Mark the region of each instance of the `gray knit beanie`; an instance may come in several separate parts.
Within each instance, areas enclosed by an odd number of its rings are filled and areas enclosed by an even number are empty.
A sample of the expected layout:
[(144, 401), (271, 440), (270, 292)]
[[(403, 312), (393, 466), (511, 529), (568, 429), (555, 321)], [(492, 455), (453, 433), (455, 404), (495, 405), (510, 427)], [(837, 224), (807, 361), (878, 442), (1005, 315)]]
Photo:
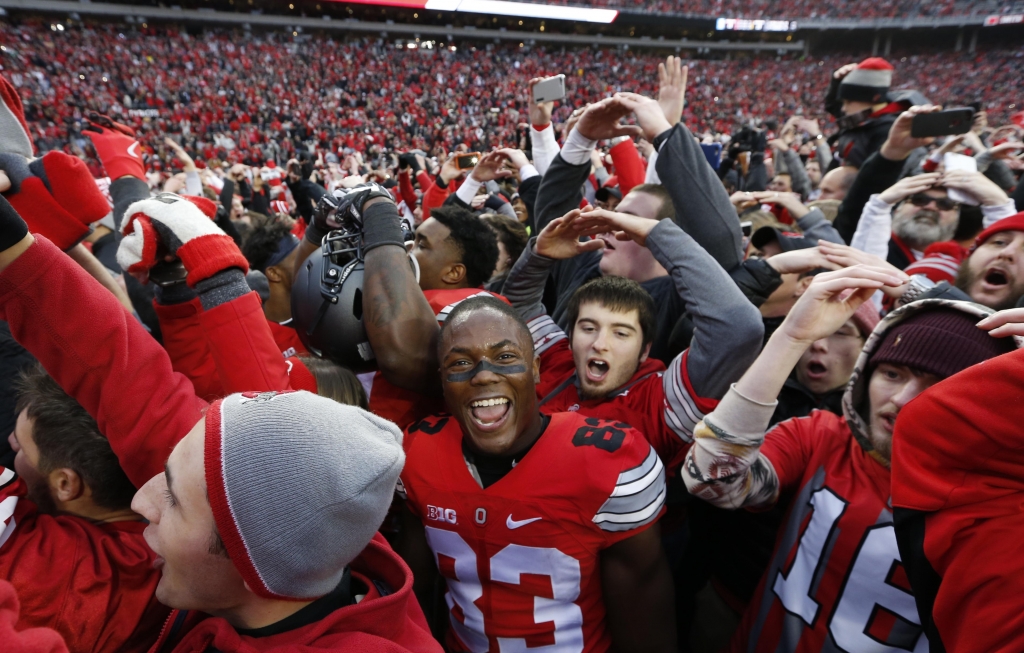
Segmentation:
[(34, 149), (25, 117), (21, 99), (17, 91), (5, 77), (0, 76), (0, 152), (16, 154), (26, 158), (32, 158), (34, 154)]
[(303, 391), (234, 394), (212, 404), (206, 416), (205, 471), (207, 490), (217, 528), (230, 558), (250, 588), (258, 595), (269, 598), (313, 599), (333, 591), (340, 581), (345, 567), (366, 547), (385, 517), (404, 461), (401, 430), (392, 423), (363, 410)]

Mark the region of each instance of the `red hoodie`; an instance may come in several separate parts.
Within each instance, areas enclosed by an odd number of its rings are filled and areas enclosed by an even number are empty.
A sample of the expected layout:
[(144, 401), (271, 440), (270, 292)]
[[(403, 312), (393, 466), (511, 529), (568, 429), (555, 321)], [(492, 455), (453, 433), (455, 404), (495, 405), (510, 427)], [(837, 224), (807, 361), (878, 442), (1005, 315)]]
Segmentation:
[(363, 653), (441, 652), (441, 647), (432, 637), (412, 590), (413, 579), (411, 571), (379, 533), (351, 565), (353, 579), (369, 589), (365, 597), (356, 604), (336, 610), (320, 621), (280, 634), (258, 638), (239, 635), (224, 619), (181, 611), (173, 612), (151, 653), (199, 653), (212, 650), (228, 653), (283, 652), (288, 651), (303, 652), (313, 649), (348, 651)]
[(893, 438), (892, 493), (898, 543), (918, 602), (918, 609), (933, 649), (961, 653), (1024, 651), (1024, 611), (1021, 607), (1024, 590), (1024, 442), (1020, 431), (1024, 416), (1024, 350), (1018, 350), (971, 367), (929, 388), (900, 412)]
[[(139, 487), (160, 472), (175, 444), (202, 418), (206, 403), (197, 397), (188, 379), (172, 370), (168, 355), (104, 287), (47, 240), (37, 235), (36, 242), (0, 274), (0, 318), (8, 321), (13, 335), (96, 420), (133, 484)], [(395, 593), (380, 597), (371, 592), (358, 605), (347, 607), (312, 625), (260, 640), (243, 639), (223, 619), (194, 617), (179, 622), (175, 634), (183, 639), (174, 652), (206, 650), (195, 642), (216, 640), (219, 650), (304, 650), (321, 644), (347, 646), (360, 651), (419, 651), (439, 653), (441, 648), (430, 636), (421, 611), (411, 592), (411, 573), (379, 537), (351, 564), (355, 577), (382, 581)], [(88, 613), (112, 627), (134, 630), (129, 609), (138, 610), (151, 600), (152, 589), (138, 593), (128, 602), (114, 591), (112, 582), (99, 563), (112, 558), (97, 537), (90, 534), (78, 547), (56, 546), (42, 537), (35, 547), (35, 557), (19, 550), (18, 567), (33, 571), (37, 579), (63, 578), (52, 571), (57, 552), (80, 564), (83, 574), (96, 567), (92, 593), (78, 593), (65, 599), (79, 601), (78, 614)], [(0, 559), (32, 531), (7, 523)], [(267, 334), (262, 312), (241, 306), (239, 319), (263, 320), (262, 333)], [(12, 496), (2, 505), (23, 510)], [(34, 586), (30, 583), (21, 591), (23, 603)], [(10, 475), (4, 481), (11, 487), (22, 484)], [(44, 589), (51, 602), (59, 595)], [(156, 573), (148, 575), (155, 588)], [(172, 632), (165, 624), (164, 639)]]

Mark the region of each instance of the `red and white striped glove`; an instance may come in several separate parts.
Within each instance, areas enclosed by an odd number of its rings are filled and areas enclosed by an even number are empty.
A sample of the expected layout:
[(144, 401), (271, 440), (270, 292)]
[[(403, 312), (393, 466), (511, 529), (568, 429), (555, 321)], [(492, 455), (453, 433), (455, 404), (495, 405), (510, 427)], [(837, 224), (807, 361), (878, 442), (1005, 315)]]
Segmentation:
[(197, 283), (229, 268), (238, 268), (248, 273), (248, 263), (233, 240), (213, 222), (216, 212), (216, 205), (205, 198), (162, 193), (154, 197), (131, 204), (125, 212), (126, 219), (122, 231), (124, 237), (118, 249), (117, 260), (121, 267), (141, 280), (146, 282), (150, 271), (155, 265), (173, 257), (180, 259), (187, 273), (187, 284), (194, 288)]

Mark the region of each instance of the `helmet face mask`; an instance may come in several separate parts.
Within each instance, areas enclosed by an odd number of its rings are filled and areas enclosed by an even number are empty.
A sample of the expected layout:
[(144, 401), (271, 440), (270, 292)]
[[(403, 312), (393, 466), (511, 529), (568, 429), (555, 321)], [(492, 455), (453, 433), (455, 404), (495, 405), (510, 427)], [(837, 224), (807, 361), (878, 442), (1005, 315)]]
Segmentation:
[(320, 249), (312, 253), (303, 263), (293, 283), (291, 299), (294, 325), (301, 341), (315, 355), (329, 359), (357, 373), (376, 370), (375, 358), (362, 323), (362, 282), (365, 268), (359, 242), (361, 234), (348, 231), (332, 231), (326, 236)]

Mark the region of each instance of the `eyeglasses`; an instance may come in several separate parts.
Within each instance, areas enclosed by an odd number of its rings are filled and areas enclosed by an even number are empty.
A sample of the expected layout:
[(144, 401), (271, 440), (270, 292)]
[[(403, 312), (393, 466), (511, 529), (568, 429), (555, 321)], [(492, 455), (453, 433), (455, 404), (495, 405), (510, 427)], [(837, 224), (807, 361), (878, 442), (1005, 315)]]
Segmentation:
[(939, 211), (950, 211), (960, 206), (960, 203), (952, 200), (947, 197), (936, 198), (922, 193), (918, 193), (908, 198), (908, 201), (915, 206), (921, 208), (926, 207), (933, 202)]

